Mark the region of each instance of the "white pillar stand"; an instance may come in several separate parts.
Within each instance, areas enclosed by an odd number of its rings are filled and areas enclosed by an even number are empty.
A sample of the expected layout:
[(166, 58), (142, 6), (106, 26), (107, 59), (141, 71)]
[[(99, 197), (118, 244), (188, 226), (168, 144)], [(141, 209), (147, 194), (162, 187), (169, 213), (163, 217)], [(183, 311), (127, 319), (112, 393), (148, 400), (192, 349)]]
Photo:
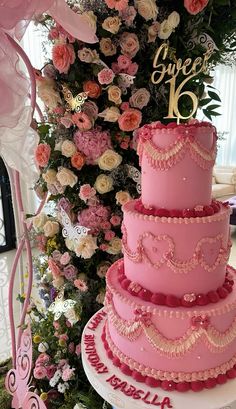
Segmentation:
[[(108, 358), (101, 339), (102, 330), (106, 320), (106, 315), (104, 309), (95, 314), (85, 327), (82, 338), (82, 357), (85, 372), (91, 384), (101, 397), (112, 405), (114, 409), (153, 409), (158, 407), (161, 409), (173, 408), (174, 409), (236, 409), (236, 380), (229, 380), (226, 384), (216, 387), (211, 390), (205, 390), (201, 392), (195, 392), (189, 391), (185, 393), (164, 391), (160, 388), (152, 388), (147, 386), (143, 383), (136, 382), (132, 377), (124, 375), (117, 367), (113, 366), (112, 361)], [(138, 391), (132, 396), (127, 396), (118, 386), (122, 382), (127, 382), (126, 391), (131, 385)], [(118, 382), (115, 381), (115, 377), (119, 378)]]

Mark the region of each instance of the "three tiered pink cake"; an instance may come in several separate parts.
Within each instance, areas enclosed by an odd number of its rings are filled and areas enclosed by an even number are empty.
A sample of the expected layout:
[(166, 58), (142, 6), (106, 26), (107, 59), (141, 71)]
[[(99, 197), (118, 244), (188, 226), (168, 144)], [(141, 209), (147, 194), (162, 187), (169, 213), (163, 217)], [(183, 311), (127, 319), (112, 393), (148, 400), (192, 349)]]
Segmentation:
[(229, 379), (236, 378), (236, 291), (234, 285), (235, 270), (227, 264), (231, 248), (229, 225), (230, 209), (228, 205), (211, 200), (212, 169), (216, 158), (216, 130), (211, 124), (204, 122), (181, 125), (171, 124), (167, 126), (157, 123), (145, 126), (138, 131), (139, 144), (138, 149), (142, 171), (142, 194), (140, 199), (131, 201), (124, 206), (123, 237), (123, 246), (124, 258), (116, 262), (107, 273), (107, 285), (106, 302), (107, 318), (102, 337), (108, 356), (121, 371), (138, 381), (154, 387), (159, 386), (166, 390), (197, 391), (224, 383)]

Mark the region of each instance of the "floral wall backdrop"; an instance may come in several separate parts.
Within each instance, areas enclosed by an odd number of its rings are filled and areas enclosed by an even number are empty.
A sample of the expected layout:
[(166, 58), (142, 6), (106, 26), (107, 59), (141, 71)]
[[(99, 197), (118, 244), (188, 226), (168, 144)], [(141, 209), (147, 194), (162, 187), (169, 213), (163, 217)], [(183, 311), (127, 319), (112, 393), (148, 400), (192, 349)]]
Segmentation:
[[(82, 330), (89, 319), (103, 304), (107, 269), (116, 259), (121, 257), (121, 242), (122, 204), (140, 195), (140, 177), (136, 148), (138, 143), (136, 130), (143, 124), (163, 119), (168, 113), (169, 93), (168, 75), (158, 86), (150, 81), (153, 70), (153, 61), (157, 48), (165, 42), (169, 46), (165, 62), (175, 69), (177, 60), (195, 59), (203, 56), (210, 44), (214, 51), (209, 62), (209, 70), (192, 77), (184, 89), (193, 90), (199, 99), (199, 106), (210, 119), (217, 114), (220, 98), (211, 85), (212, 80), (211, 69), (219, 62), (232, 63), (236, 41), (236, 2), (220, 0), (188, 0), (175, 2), (170, 0), (123, 0), (69, 2), (72, 8), (97, 29), (98, 43), (92, 46), (76, 41), (47, 15), (37, 16), (37, 24), (41, 24), (51, 45), (51, 57), (42, 70), (35, 70), (39, 98), (44, 102), (46, 111), (46, 122), (33, 124), (41, 137), (35, 156), (42, 173), (35, 187), (36, 194), (41, 198), (48, 194), (48, 204), (43, 213), (33, 218), (34, 230), (32, 237), (41, 253), (34, 261), (35, 277), (38, 284), (40, 295), (47, 309), (38, 308), (33, 302), (29, 310), (32, 321), (34, 356), (33, 382), (39, 394), (49, 408), (74, 409), (86, 408), (95, 409), (106, 407), (90, 386), (83, 371), (80, 354), (80, 342)], [(188, 116), (192, 109), (191, 99), (182, 97), (179, 101), (179, 109), (183, 116)], [(185, 77), (181, 69), (175, 81), (178, 86)]]

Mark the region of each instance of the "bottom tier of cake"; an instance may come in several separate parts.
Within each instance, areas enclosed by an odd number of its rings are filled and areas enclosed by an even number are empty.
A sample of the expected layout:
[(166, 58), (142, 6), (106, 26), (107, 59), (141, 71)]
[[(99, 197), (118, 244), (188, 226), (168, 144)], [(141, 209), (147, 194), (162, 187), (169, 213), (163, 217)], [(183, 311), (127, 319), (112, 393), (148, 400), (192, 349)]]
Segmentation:
[(229, 379), (236, 377), (236, 290), (234, 289), (228, 296), (215, 304), (209, 304), (205, 306), (195, 306), (191, 308), (180, 307), (172, 308), (165, 306), (160, 306), (137, 298), (121, 287), (119, 280), (119, 270), (122, 263), (121, 259), (110, 268), (107, 277), (107, 291), (106, 300), (107, 322), (103, 335), (104, 345), (114, 365), (119, 366), (122, 372), (133, 377), (137, 381), (144, 382), (150, 386), (160, 386), (165, 389), (184, 391), (190, 389), (197, 391), (224, 383)]
[(107, 320), (107, 315), (103, 308), (93, 316), (87, 324), (84, 330), (81, 343), (82, 358), (85, 372), (93, 388), (108, 402), (112, 405), (114, 409), (144, 409), (158, 407), (162, 409), (172, 408), (177, 409), (236, 409), (236, 400), (235, 396), (236, 380), (230, 380), (223, 385), (219, 385), (210, 391), (206, 389), (199, 393), (196, 393), (190, 390), (184, 394), (174, 391), (165, 390), (149, 386), (146, 382), (142, 383), (121, 372), (120, 368), (114, 365), (112, 356), (110, 352), (105, 350), (104, 345), (101, 341), (102, 334), (104, 326)]

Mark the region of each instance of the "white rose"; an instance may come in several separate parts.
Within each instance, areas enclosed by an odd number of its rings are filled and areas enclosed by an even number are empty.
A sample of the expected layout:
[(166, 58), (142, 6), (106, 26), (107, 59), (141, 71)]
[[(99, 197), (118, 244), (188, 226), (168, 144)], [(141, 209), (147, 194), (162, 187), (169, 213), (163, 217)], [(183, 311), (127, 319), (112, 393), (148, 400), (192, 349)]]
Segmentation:
[(115, 197), (116, 199), (117, 204), (123, 205), (129, 201), (131, 200), (131, 198), (130, 194), (126, 191), (120, 191), (118, 192), (117, 192)]
[(68, 140), (64, 140), (61, 146), (61, 150), (62, 154), (63, 155), (68, 158), (73, 156), (77, 151), (77, 149), (75, 145), (72, 141)]
[(48, 169), (45, 173), (42, 174), (42, 177), (47, 184), (53, 184), (55, 183), (57, 179), (56, 178), (57, 173), (56, 170), (52, 169)]
[(167, 20), (168, 20), (169, 25), (173, 28), (175, 28), (179, 25), (180, 21), (180, 16), (178, 12), (174, 11), (169, 15), (169, 16)]
[(59, 223), (54, 221), (48, 220), (44, 226), (43, 229), (44, 233), (46, 237), (52, 237), (57, 234), (58, 234), (60, 227)]
[(173, 27), (169, 24), (168, 20), (164, 20), (160, 25), (160, 30), (159, 28), (158, 36), (159, 38), (164, 40), (169, 38), (173, 31)]
[(33, 217), (33, 226), (36, 231), (42, 231), (42, 230), (44, 226), (48, 220), (48, 218), (46, 214), (42, 212), (43, 213), (38, 214), (37, 216)]
[(104, 121), (111, 122), (117, 122), (121, 114), (118, 108), (113, 106), (114, 107), (107, 108), (102, 112), (97, 116), (104, 118)]
[(62, 167), (61, 167), (57, 174), (57, 180), (59, 181), (62, 186), (67, 186), (74, 187), (77, 182), (78, 182), (78, 178), (73, 172), (66, 168)]
[(110, 149), (107, 149), (98, 160), (98, 167), (99, 165), (100, 169), (110, 171), (116, 168), (121, 164), (122, 160), (122, 159), (121, 155)]
[(94, 15), (93, 11), (86, 11), (88, 12), (83, 12), (82, 15), (83, 18), (89, 25), (95, 32), (97, 28), (97, 18), (95, 14)]
[(108, 254), (116, 255), (120, 253), (122, 249), (122, 242), (120, 238), (116, 237), (115, 237), (109, 242), (109, 246), (107, 250), (106, 250)]
[(158, 12), (158, 8), (156, 4), (156, 0), (136, 0), (135, 3), (136, 6), (138, 10), (138, 13), (147, 21), (151, 19), (156, 20)]
[(38, 351), (41, 353), (45, 353), (49, 348), (49, 346), (47, 342), (43, 342), (39, 344), (38, 347)]
[(75, 308), (71, 308), (65, 312), (64, 315), (70, 323), (72, 326), (76, 324), (79, 320), (80, 322), (80, 316), (76, 314), (75, 310), (73, 309)]
[(86, 259), (88, 259), (92, 257), (98, 247), (97, 244), (97, 239), (91, 235), (88, 235), (81, 238), (78, 243), (75, 247), (75, 252), (77, 256)]
[(104, 194), (110, 192), (112, 189), (113, 191), (113, 180), (111, 177), (104, 174), (102, 174), (97, 177), (97, 178), (94, 185), (95, 189), (99, 192), (97, 193)]

